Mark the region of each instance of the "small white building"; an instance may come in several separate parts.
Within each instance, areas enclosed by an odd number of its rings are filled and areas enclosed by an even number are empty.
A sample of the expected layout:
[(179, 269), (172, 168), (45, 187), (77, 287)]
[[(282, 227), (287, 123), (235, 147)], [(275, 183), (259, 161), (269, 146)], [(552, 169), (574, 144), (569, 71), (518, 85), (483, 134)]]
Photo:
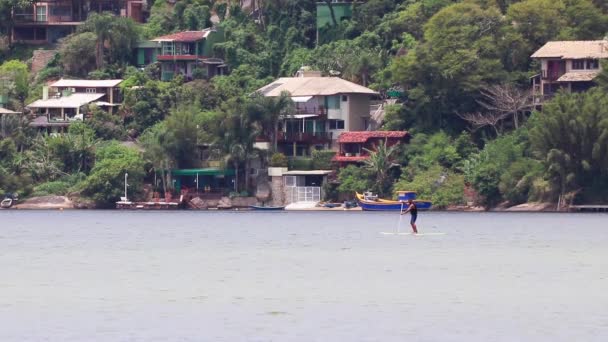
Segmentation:
[(288, 171), (287, 168), (270, 167), (268, 171), (271, 181), (272, 206), (281, 206), (296, 203), (307, 203), (311, 206), (314, 206), (324, 198), (323, 186), (327, 181), (327, 177), (334, 171), (328, 170), (292, 170)]

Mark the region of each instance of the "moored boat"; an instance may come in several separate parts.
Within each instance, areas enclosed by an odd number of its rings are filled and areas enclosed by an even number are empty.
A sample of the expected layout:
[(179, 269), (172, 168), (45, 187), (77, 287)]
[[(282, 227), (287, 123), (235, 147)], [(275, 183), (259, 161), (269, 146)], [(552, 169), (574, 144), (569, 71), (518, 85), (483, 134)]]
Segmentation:
[(13, 199), (11, 198), (4, 198), (0, 203), (0, 207), (6, 209), (11, 207), (13, 203)]
[[(370, 199), (363, 195), (356, 192), (357, 199), (362, 210), (369, 211), (399, 211), (403, 209), (407, 208), (407, 204), (405, 200), (401, 200), (397, 201), (384, 199)], [(426, 210), (430, 209), (432, 205), (432, 201), (420, 200), (415, 200), (415, 192), (407, 192), (408, 199), (411, 197), (419, 210)], [(412, 193), (414, 194), (413, 199), (412, 197)]]
[(249, 207), (253, 210), (260, 210), (271, 211), (284, 210), (285, 208), (285, 206), (264, 206), (252, 205)]

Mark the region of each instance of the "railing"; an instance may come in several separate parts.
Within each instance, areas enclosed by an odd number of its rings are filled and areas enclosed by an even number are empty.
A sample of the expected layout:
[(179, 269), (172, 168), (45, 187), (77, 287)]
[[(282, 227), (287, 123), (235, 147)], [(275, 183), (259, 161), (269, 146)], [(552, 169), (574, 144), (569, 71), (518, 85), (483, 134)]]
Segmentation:
[(542, 78), (545, 80), (551, 81), (555, 81), (565, 74), (565, 72), (550, 70), (552, 71), (546, 70), (542, 70)]
[(298, 114), (310, 114), (323, 115), (327, 115), (327, 112), (326, 108), (320, 106), (318, 107), (314, 107), (296, 106), (295, 109), (295, 113)]
[(286, 187), (287, 192), (286, 196), (287, 202), (291, 203), (298, 202), (321, 202), (321, 187), (303, 187), (300, 186), (296, 187)]
[(278, 137), (278, 141), (286, 142), (326, 142), (331, 140), (332, 136), (331, 132), (279, 132)]

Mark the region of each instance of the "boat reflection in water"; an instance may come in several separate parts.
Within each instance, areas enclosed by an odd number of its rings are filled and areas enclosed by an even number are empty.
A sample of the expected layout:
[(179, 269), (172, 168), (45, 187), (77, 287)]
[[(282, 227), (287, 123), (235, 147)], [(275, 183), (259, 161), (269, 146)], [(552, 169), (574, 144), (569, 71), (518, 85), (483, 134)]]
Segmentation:
[(419, 210), (426, 210), (430, 209), (432, 205), (432, 201), (420, 200), (416, 200), (416, 192), (412, 191), (398, 191), (398, 201), (393, 200), (381, 199), (374, 195), (368, 192), (364, 194), (356, 193), (357, 199), (362, 210), (371, 211), (399, 211), (407, 208), (407, 200), (412, 199)]

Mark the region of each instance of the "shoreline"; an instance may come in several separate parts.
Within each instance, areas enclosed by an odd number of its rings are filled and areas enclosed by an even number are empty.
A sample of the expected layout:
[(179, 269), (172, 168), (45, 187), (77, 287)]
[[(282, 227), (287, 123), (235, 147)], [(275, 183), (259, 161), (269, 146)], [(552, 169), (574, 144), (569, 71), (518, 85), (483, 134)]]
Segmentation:
[[(42, 196), (27, 199), (16, 204), (9, 208), (0, 208), (0, 210), (111, 210), (148, 211), (163, 210), (163, 208), (113, 208), (107, 209), (85, 206), (80, 203), (65, 196)], [(429, 212), (519, 212), (584, 212), (579, 207), (589, 207), (593, 208), (595, 206), (574, 206), (569, 210), (560, 211), (556, 210), (556, 204), (552, 203), (534, 202), (530, 202), (508, 207), (504, 204), (489, 209), (479, 206), (455, 205), (440, 209), (430, 209)], [(363, 211), (361, 207), (345, 208), (341, 206), (332, 208), (317, 206), (319, 207), (288, 208), (282, 211), (301, 212), (351, 212), (349, 211), (359, 212)], [(257, 211), (248, 207), (240, 206), (229, 208), (219, 208), (211, 207), (203, 209), (187, 208), (172, 208), (169, 210), (188, 211)], [(596, 207), (603, 207), (599, 205)]]

